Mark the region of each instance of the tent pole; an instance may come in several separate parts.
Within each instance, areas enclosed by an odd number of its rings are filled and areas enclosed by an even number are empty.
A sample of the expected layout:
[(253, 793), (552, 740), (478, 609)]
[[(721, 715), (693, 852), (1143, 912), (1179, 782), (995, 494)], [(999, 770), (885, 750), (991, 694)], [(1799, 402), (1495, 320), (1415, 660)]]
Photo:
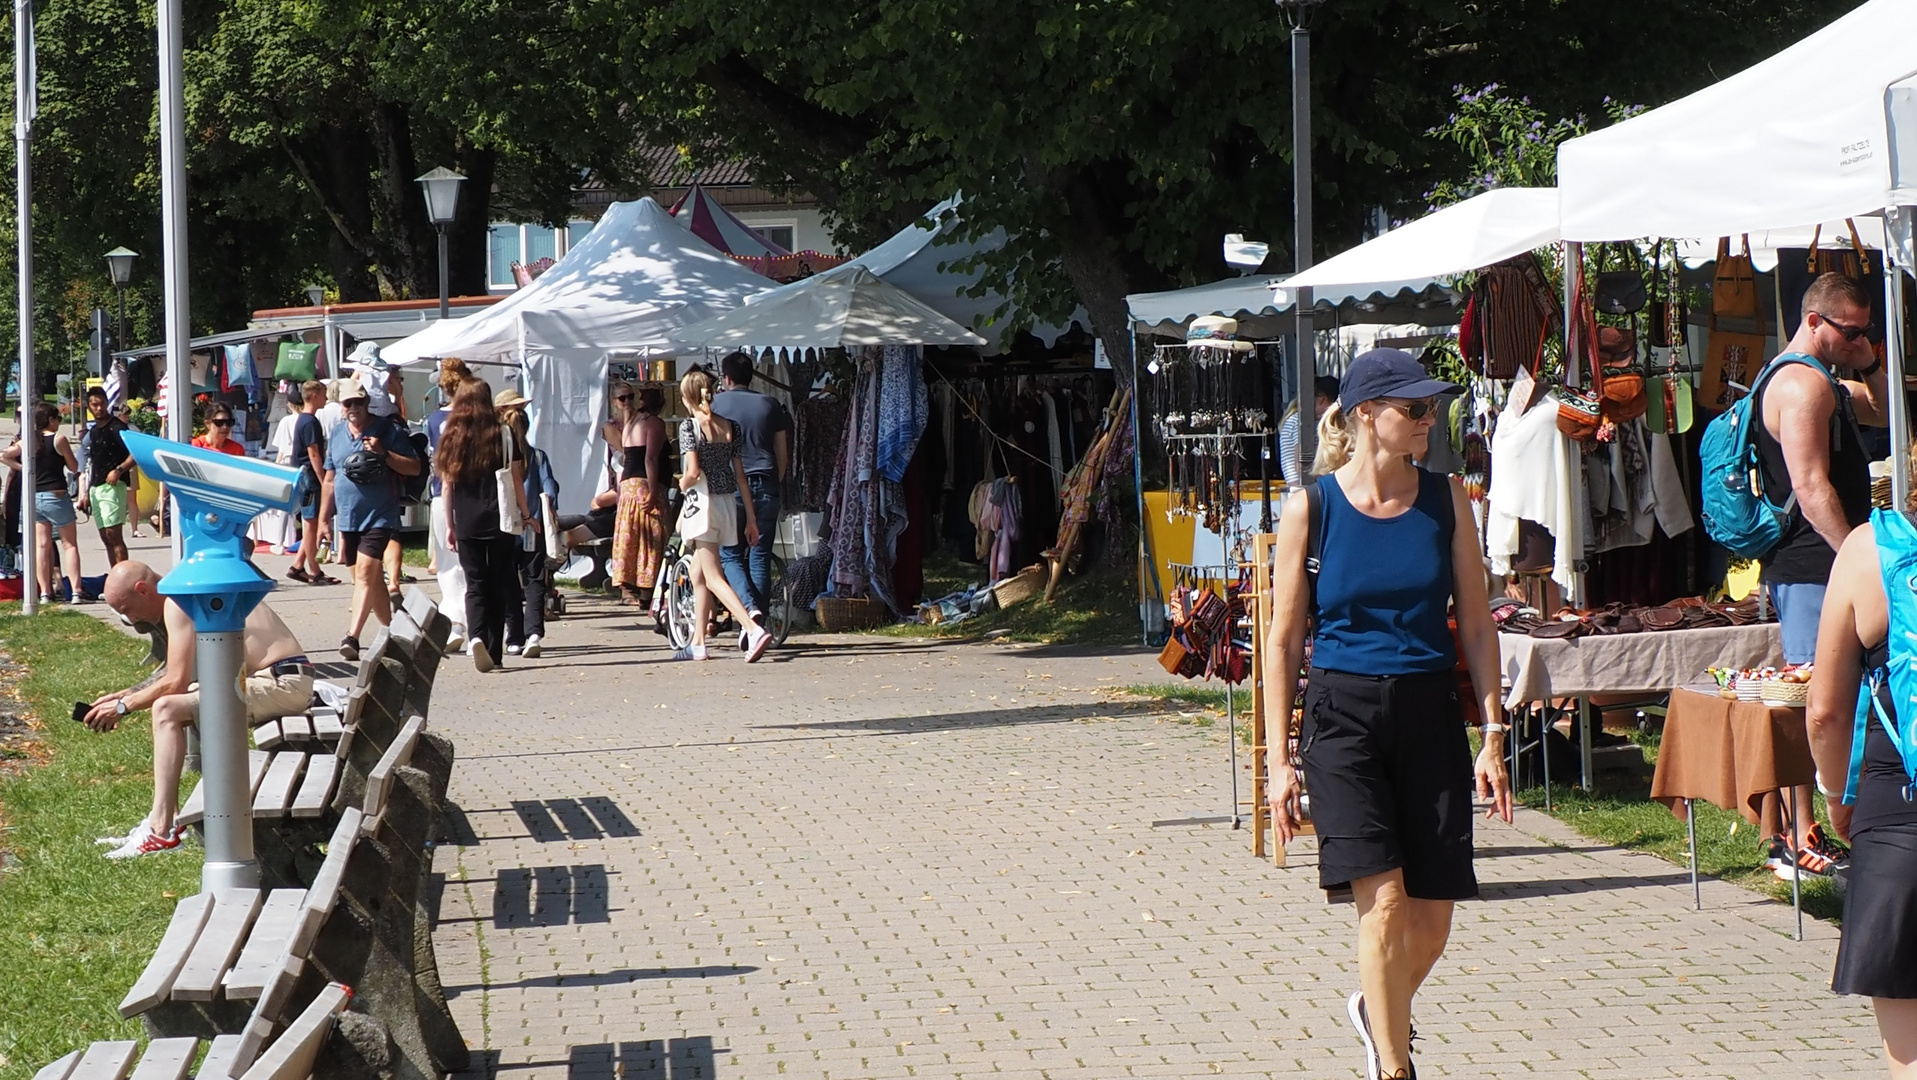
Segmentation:
[(1892, 485), (1892, 505), (1901, 511), (1910, 508), (1909, 492), (1910, 431), (1904, 378), (1906, 367), (1905, 343), (1903, 339), (1904, 267), (1891, 264), (1891, 244), (1885, 244), (1885, 338), (1888, 398), (1888, 421), (1891, 435)]
[(1142, 439), (1139, 414), (1139, 397), (1138, 333), (1135, 327), (1130, 335), (1132, 384), (1130, 411), (1133, 441), (1134, 485), (1139, 531), (1139, 555), (1142, 565), (1140, 576), (1141, 592), (1146, 581), (1150, 582), (1152, 596), (1140, 603), (1141, 643), (1151, 647), (1155, 628), (1146, 616), (1146, 602), (1163, 604), (1164, 592), (1158, 577), (1154, 554), (1152, 549), (1142, 482)]
[[(1582, 261), (1582, 243), (1573, 241), (1564, 241), (1562, 246), (1563, 334), (1563, 384), (1568, 387), (1581, 386), (1582, 373), (1573, 354), (1576, 338), (1573, 329), (1577, 311), (1577, 280)], [(1573, 594), (1566, 601), (1576, 606), (1582, 606), (1584, 602), (1585, 585), (1582, 571), (1573, 574)]]

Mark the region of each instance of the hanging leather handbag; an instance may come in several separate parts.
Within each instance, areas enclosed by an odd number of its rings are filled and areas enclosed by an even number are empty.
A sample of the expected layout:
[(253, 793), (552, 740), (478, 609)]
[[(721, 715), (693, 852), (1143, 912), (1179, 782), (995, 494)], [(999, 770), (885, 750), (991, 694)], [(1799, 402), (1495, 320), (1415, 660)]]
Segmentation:
[[(1580, 442), (1594, 439), (1602, 423), (1604, 379), (1596, 356), (1594, 314), (1585, 299), (1583, 268), (1577, 269), (1571, 330), (1566, 339), (1565, 383), (1556, 390), (1559, 407), (1557, 425), (1561, 433)], [(1571, 374), (1588, 361), (1591, 385), (1583, 388), (1572, 387), (1569, 380)]]
[(1723, 331), (1713, 327), (1707, 342), (1702, 384), (1700, 388), (1703, 406), (1716, 412), (1726, 409), (1747, 391), (1751, 381), (1764, 366), (1766, 342), (1764, 336)]
[(1597, 276), (1593, 305), (1599, 313), (1611, 315), (1633, 314), (1643, 309), (1647, 299), (1646, 287), (1640, 261), (1634, 247), (1628, 257), (1619, 250), (1623, 245), (1607, 245), (1601, 258), (1607, 261), (1615, 254), (1618, 262), (1640, 264), (1628, 269), (1602, 270)]
[(1712, 294), (1712, 308), (1714, 316), (1730, 318), (1756, 318), (1758, 311), (1758, 305), (1755, 272), (1750, 255), (1748, 235), (1742, 237), (1742, 255), (1731, 255), (1729, 237), (1720, 237)]
[(1614, 327), (1602, 327), (1597, 330), (1598, 354), (1604, 373), (1601, 383), (1602, 410), (1605, 417), (1615, 423), (1625, 423), (1644, 415), (1648, 407), (1643, 377), (1637, 373), (1637, 336), (1633, 330)]
[(1160, 664), (1168, 674), (1179, 675), (1189, 654), (1189, 650), (1181, 639), (1179, 632), (1175, 631), (1169, 637), (1158, 658)]

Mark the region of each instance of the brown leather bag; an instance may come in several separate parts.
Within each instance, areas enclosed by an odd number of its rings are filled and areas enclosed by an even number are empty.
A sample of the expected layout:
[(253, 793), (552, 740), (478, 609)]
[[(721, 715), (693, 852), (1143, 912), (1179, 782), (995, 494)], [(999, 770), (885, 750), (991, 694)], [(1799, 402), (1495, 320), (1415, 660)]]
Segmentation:
[[(1577, 270), (1571, 334), (1567, 335), (1565, 366), (1567, 382), (1556, 390), (1559, 399), (1558, 427), (1561, 433), (1581, 442), (1589, 441), (1595, 437), (1602, 423), (1604, 378), (1597, 358), (1595, 314), (1586, 298), (1582, 265)], [(1580, 389), (1568, 385), (1568, 374), (1587, 364), (1590, 376), (1589, 385)]]
[(1742, 255), (1731, 255), (1729, 237), (1720, 237), (1712, 293), (1713, 314), (1718, 317), (1735, 318), (1754, 318), (1759, 313), (1755, 272), (1750, 254), (1748, 235), (1742, 237)]
[(1168, 674), (1180, 675), (1190, 653), (1175, 631), (1170, 637), (1158, 656), (1158, 661)]
[(1639, 614), (1639, 619), (1644, 629), (1650, 631), (1667, 631), (1681, 628), (1685, 622), (1684, 614), (1679, 608), (1664, 606), (1645, 610)]

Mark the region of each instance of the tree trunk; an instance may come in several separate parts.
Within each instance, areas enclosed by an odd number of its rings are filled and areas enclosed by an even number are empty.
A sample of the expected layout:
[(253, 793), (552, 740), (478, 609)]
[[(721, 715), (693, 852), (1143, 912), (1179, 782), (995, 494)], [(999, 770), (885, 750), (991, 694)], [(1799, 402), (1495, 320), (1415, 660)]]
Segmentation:
[(1067, 206), (1069, 227), (1059, 231), (1060, 262), (1078, 298), (1092, 318), (1092, 330), (1103, 345), (1120, 385), (1131, 386), (1134, 380), (1131, 322), (1125, 298), (1131, 290), (1131, 277), (1123, 261), (1102, 199), (1092, 178), (1080, 172), (1070, 176), (1051, 176)]
[(421, 298), (437, 296), (437, 247), (433, 228), (425, 214), (423, 196), (414, 178), (420, 173), (412, 145), (410, 116), (403, 104), (382, 101), (369, 112), (377, 159), (377, 178), (372, 191), (378, 219), (384, 227), (382, 267), (394, 288), (402, 297)]
[(497, 152), (489, 148), (463, 147), (457, 157), (457, 169), (468, 179), (462, 184), (456, 218), (450, 230), (449, 247), (451, 294), (455, 296), (483, 296), (489, 293), (489, 279), (491, 198), (497, 167)]

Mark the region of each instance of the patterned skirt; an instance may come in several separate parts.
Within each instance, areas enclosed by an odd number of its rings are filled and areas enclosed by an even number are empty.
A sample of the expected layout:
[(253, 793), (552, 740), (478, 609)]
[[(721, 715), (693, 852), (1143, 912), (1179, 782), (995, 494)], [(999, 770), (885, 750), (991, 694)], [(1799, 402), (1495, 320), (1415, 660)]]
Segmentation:
[(662, 508), (652, 499), (651, 488), (645, 478), (629, 478), (621, 482), (608, 572), (611, 585), (647, 589), (655, 586), (667, 537)]

